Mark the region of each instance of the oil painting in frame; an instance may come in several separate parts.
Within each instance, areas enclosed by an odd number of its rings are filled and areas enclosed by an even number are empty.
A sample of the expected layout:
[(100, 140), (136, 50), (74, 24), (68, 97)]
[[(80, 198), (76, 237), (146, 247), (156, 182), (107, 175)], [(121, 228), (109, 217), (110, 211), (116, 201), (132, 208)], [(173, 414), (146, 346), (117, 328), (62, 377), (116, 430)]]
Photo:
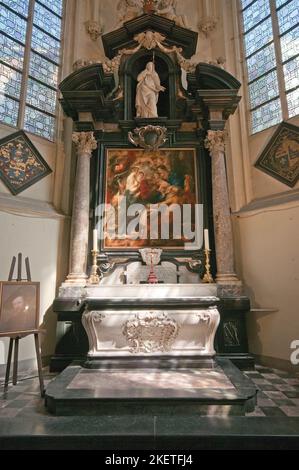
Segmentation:
[[(123, 251), (132, 250), (137, 251), (142, 248), (160, 248), (164, 250), (183, 250), (185, 245), (189, 240), (184, 239), (184, 230), (181, 226), (182, 238), (172, 237), (173, 231), (171, 215), (169, 221), (169, 239), (161, 239), (161, 227), (163, 223), (162, 215), (158, 220), (158, 233), (155, 239), (149, 236), (150, 232), (149, 226), (150, 214), (154, 206), (158, 207), (163, 204), (169, 207), (173, 205), (183, 206), (188, 204), (191, 209), (192, 219), (191, 223), (194, 230), (195, 225), (194, 208), (199, 202), (196, 148), (164, 148), (152, 151), (146, 151), (142, 149), (129, 149), (107, 148), (106, 153), (106, 173), (104, 189), (104, 203), (113, 207), (116, 213), (120, 205), (120, 199), (125, 197), (127, 207), (133, 204), (140, 204), (146, 208), (147, 214), (147, 238), (133, 240), (130, 236), (110, 238), (107, 234), (108, 218), (104, 216), (103, 227), (103, 249), (109, 251)], [(183, 216), (181, 222), (183, 225)], [(117, 220), (117, 216), (113, 218)]]
[(8, 281), (0, 283), (0, 336), (8, 336), (16, 334), (29, 332), (33, 330), (37, 330), (39, 326), (40, 285), (40, 282), (26, 282)]

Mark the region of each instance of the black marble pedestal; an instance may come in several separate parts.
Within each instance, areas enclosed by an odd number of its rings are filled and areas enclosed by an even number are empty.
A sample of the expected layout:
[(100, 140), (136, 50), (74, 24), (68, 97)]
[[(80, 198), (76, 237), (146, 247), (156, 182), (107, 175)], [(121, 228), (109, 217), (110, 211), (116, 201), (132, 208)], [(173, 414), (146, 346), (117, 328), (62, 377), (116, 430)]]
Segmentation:
[(102, 369), (92, 370), (83, 367), (79, 364), (74, 363), (66, 369), (55, 379), (50, 383), (46, 391), (46, 407), (54, 415), (92, 415), (169, 416), (173, 415), (184, 416), (242, 416), (247, 412), (254, 410), (257, 390), (254, 384), (227, 359), (218, 358), (213, 369), (193, 368), (179, 368), (171, 370), (167, 369), (151, 368), (140, 369), (132, 368), (116, 368), (112, 361), (109, 368), (107, 361)]

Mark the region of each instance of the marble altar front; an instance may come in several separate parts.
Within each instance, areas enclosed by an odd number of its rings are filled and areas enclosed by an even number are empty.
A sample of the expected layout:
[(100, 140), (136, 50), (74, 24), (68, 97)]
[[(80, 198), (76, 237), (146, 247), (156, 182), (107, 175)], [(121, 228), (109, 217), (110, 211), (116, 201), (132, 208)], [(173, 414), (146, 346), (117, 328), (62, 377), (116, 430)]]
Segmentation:
[(219, 300), (216, 296), (217, 292), (216, 286), (181, 284), (159, 284), (147, 285), (101, 286), (86, 287), (85, 310), (82, 316), (82, 322), (89, 340), (89, 350), (88, 357), (93, 359), (108, 356), (189, 356), (213, 357), (215, 355), (214, 340), (220, 317), (217, 307)]

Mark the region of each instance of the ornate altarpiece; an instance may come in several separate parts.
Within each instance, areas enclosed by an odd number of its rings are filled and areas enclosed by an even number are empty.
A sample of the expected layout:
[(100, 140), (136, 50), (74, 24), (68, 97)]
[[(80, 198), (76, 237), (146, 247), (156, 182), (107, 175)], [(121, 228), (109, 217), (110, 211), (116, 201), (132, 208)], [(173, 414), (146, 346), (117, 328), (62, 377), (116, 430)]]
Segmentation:
[[(66, 115), (73, 119), (78, 154), (85, 157), (77, 168), (77, 172), (88, 165), (86, 157), (92, 153), (90, 173), (89, 225), (85, 215), (85, 228), (79, 230), (73, 226), (73, 247), (71, 251), (71, 267), (67, 282), (60, 290), (60, 296), (54, 301), (54, 311), (58, 313), (59, 322), (73, 322), (66, 334), (59, 339), (51, 366), (53, 370), (61, 370), (74, 359), (85, 357), (88, 350), (87, 338), (80, 321), (85, 308), (84, 299), (78, 297), (79, 281), (86, 282), (84, 262), (87, 258), (90, 269), (91, 234), (96, 222), (95, 208), (104, 201), (107, 190), (107, 155), (115, 150), (131, 151), (135, 148), (130, 138), (136, 128), (151, 126), (166, 128), (166, 139), (161, 147), (174, 152), (178, 149), (190, 150), (196, 154), (196, 172), (197, 200), (204, 205), (204, 226), (209, 228), (212, 253), (212, 274), (216, 277), (221, 318), (216, 340), (216, 348), (218, 352), (231, 358), (238, 364), (245, 367), (252, 362), (248, 351), (245, 321), (245, 314), (249, 309), (249, 300), (242, 294), (240, 282), (234, 274), (232, 236), (224, 157), (225, 122), (237, 107), (240, 98), (237, 94), (241, 84), (232, 76), (220, 67), (205, 63), (195, 63), (190, 59), (196, 52), (198, 34), (175, 24), (175, 22), (154, 14), (144, 15), (127, 22), (121, 28), (102, 36), (106, 58), (104, 62), (92, 64), (81, 68), (70, 75), (60, 85), (62, 107)], [(153, 60), (165, 91), (158, 101), (158, 118), (136, 118), (134, 104), (138, 74), (143, 70), (148, 62)], [(120, 267), (126, 269), (133, 263), (140, 263), (141, 259), (138, 250), (121, 248), (116, 251), (102, 244), (98, 258), (98, 262), (104, 281)], [(191, 251), (179, 249), (168, 249), (163, 246), (162, 263), (173, 263), (178, 271), (183, 268), (200, 281), (204, 257), (202, 249)], [(86, 178), (80, 180), (77, 174), (77, 193), (81, 194), (81, 202), (77, 204), (75, 199), (73, 218), (82, 208), (83, 187), (88, 188)], [(184, 74), (187, 87), (183, 87), (181, 78)], [(88, 238), (89, 250), (85, 245)]]

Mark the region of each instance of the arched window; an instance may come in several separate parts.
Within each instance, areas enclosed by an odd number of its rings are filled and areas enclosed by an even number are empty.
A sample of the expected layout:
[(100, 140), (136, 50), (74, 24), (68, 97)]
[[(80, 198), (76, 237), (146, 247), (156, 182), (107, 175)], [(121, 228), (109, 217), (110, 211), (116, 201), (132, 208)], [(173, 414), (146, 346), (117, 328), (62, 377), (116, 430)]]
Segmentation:
[(0, 0), (0, 118), (1, 122), (38, 135), (53, 141), (55, 137), (57, 101), (57, 89), (61, 50), (62, 21), (64, 0)]
[(241, 0), (245, 60), (247, 72), (247, 81), (251, 119), (251, 130), (253, 134), (294, 116), (299, 114), (299, 0)]

